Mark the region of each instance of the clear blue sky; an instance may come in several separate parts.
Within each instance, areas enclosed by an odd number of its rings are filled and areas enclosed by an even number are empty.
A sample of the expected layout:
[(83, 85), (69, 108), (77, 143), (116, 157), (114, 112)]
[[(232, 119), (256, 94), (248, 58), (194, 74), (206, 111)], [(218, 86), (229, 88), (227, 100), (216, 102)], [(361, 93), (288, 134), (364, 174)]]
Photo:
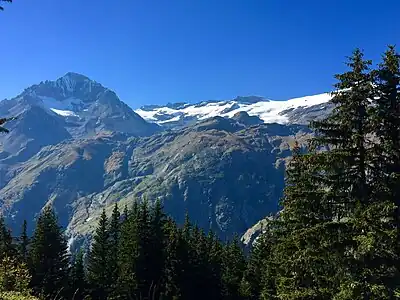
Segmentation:
[(47, 79), (54, 80), (69, 71), (82, 73), (116, 91), (122, 100), (134, 107), (144, 104), (183, 101), (191, 102), (210, 99), (227, 99), (240, 95), (259, 95), (278, 100), (328, 91), (334, 82), (333, 74), (342, 71), (344, 58), (356, 47), (362, 47), (371, 59), (378, 59), (388, 43), (400, 44), (400, 0), (310, 0), (306, 1), (290, 0), (121, 0), (114, 1), (96, 0), (14, 0), (0, 15), (1, 40), (0, 99), (15, 96), (27, 86)]

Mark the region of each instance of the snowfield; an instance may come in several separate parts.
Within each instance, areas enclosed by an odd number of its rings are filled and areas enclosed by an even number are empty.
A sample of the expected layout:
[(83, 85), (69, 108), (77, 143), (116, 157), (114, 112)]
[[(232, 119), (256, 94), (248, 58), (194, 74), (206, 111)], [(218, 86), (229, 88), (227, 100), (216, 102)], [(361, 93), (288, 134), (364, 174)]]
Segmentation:
[(142, 108), (135, 110), (141, 117), (150, 122), (161, 124), (172, 122), (176, 122), (186, 117), (193, 117), (199, 120), (203, 120), (211, 117), (220, 116), (232, 118), (237, 113), (241, 111), (245, 111), (251, 116), (257, 116), (266, 123), (275, 123), (284, 124), (288, 122), (285, 111), (301, 108), (306, 108), (325, 103), (331, 99), (331, 95), (327, 93), (322, 94), (297, 98), (284, 101), (279, 101), (269, 100), (262, 98), (257, 103), (245, 103), (233, 100), (229, 101), (214, 102), (210, 103), (205, 102), (198, 104), (185, 104), (181, 109), (175, 109), (168, 107), (159, 107), (152, 109), (144, 109)]

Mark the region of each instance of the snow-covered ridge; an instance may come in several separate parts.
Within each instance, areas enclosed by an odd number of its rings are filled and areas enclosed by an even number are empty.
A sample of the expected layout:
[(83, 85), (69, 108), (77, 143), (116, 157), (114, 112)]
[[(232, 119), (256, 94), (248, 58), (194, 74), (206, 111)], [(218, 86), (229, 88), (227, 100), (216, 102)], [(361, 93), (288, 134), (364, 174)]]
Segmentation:
[[(297, 98), (284, 101), (280, 101), (268, 100), (264, 98), (258, 97), (259, 101), (255, 101), (253, 96), (251, 101), (241, 101), (242, 97), (230, 101), (212, 102), (203, 102), (199, 104), (189, 104), (181, 105), (178, 109), (165, 106), (165, 107), (156, 106), (148, 108), (142, 108), (135, 110), (141, 117), (150, 122), (167, 125), (181, 121), (188, 118), (198, 120), (203, 120), (212, 117), (219, 116), (231, 118), (237, 113), (241, 111), (245, 111), (251, 116), (257, 116), (266, 123), (274, 123), (285, 124), (289, 122), (289, 113), (293, 114), (294, 110), (302, 110), (329, 102), (332, 96), (328, 93)], [(322, 105), (319, 109), (325, 109)]]

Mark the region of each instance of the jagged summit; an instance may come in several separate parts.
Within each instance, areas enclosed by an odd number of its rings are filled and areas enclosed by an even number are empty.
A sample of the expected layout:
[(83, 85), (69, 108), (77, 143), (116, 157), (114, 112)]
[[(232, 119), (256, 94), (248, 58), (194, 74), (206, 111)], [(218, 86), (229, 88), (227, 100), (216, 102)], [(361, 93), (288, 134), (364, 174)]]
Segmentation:
[(63, 87), (70, 92), (80, 86), (83, 87), (87, 86), (91, 86), (92, 84), (96, 84), (96, 82), (90, 79), (86, 76), (78, 73), (71, 72), (67, 72), (66, 74), (59, 78), (55, 81), (56, 86)]
[(159, 125), (147, 123), (127, 105), (119, 99), (116, 93), (84, 75), (74, 72), (67, 72), (62, 76), (54, 80), (47, 80), (31, 86), (25, 89), (21, 94), (10, 100), (0, 102), (0, 112), (2, 116), (18, 115), (32, 109), (39, 108), (51, 117), (59, 120), (72, 136), (76, 137), (91, 136), (103, 131), (107, 130), (115, 132), (125, 132), (141, 136), (151, 134), (158, 130)]

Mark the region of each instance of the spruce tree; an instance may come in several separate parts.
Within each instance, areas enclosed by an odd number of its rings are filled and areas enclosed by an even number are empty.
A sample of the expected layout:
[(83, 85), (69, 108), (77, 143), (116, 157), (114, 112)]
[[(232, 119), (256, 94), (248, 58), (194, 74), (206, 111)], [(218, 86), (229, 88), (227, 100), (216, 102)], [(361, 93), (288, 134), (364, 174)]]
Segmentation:
[(68, 272), (69, 258), (67, 250), (67, 241), (61, 229), (58, 224), (57, 218), (51, 207), (46, 207), (38, 218), (35, 230), (32, 239), (31, 248), (29, 252), (29, 263), (32, 276), (31, 285), (36, 295), (43, 294), (47, 299), (51, 299), (56, 295), (65, 295), (67, 290)]
[(70, 294), (74, 296), (72, 296), (74, 300), (82, 300), (85, 298), (86, 294), (87, 285), (84, 266), (83, 258), (84, 254), (82, 248), (76, 255), (73, 262), (72, 267), (70, 271), (70, 287), (71, 291)]
[(222, 298), (223, 292), (223, 283), (222, 281), (224, 257), (224, 248), (221, 242), (214, 232), (210, 230), (207, 235), (208, 261), (208, 277), (210, 297), (218, 299)]
[(110, 289), (110, 285), (111, 283), (109, 277), (110, 272), (109, 267), (109, 243), (108, 220), (105, 211), (104, 209), (101, 215), (98, 226), (94, 234), (88, 259), (88, 263), (87, 267), (88, 273), (88, 279), (91, 286), (92, 292), (93, 297), (97, 299), (107, 299)]
[(135, 299), (138, 286), (136, 272), (136, 261), (138, 254), (138, 242), (137, 227), (138, 217), (137, 219), (138, 211), (138, 207), (135, 200), (135, 204), (132, 209), (126, 214), (126, 218), (121, 225), (121, 232), (118, 253), (118, 266), (119, 270), (117, 286), (118, 296), (122, 299)]
[[(151, 210), (150, 221), (150, 247), (149, 249), (150, 263), (148, 267), (153, 284), (155, 290), (159, 290), (161, 288), (163, 272), (165, 261), (165, 249), (167, 242), (165, 236), (166, 217), (163, 211), (163, 208), (160, 200), (157, 200)], [(158, 293), (153, 294), (158, 298)]]
[(165, 262), (163, 272), (163, 288), (164, 296), (166, 300), (173, 300), (182, 299), (181, 285), (183, 277), (182, 275), (184, 272), (183, 267), (184, 267), (181, 254), (179, 250), (182, 244), (182, 238), (181, 231), (177, 227), (175, 223), (172, 219), (168, 219), (165, 228), (167, 236), (168, 237), (165, 249)]
[(257, 239), (251, 249), (246, 264), (246, 268), (244, 272), (242, 282), (241, 281), (240, 293), (244, 299), (251, 300), (258, 300), (261, 296), (261, 292), (265, 294), (276, 295), (276, 285), (275, 281), (276, 277), (275, 271), (274, 256), (276, 242), (276, 235), (271, 224), (276, 220), (271, 220), (263, 227), (263, 231)]
[[(330, 150), (314, 155), (314, 160), (321, 170), (311, 178), (326, 190), (324, 198), (329, 199), (329, 208), (333, 213), (333, 219), (329, 227), (324, 226), (323, 236), (329, 235), (331, 241), (335, 241), (333, 247), (340, 258), (336, 263), (336, 277), (339, 281), (339, 285), (335, 284), (331, 291), (338, 289), (334, 299), (369, 299), (373, 298), (384, 299), (390, 298), (390, 292), (384, 282), (391, 276), (387, 273), (382, 273), (383, 263), (387, 258), (385, 251), (381, 251), (383, 245), (391, 246), (390, 235), (386, 231), (383, 212), (391, 209), (387, 202), (380, 202), (375, 191), (375, 186), (371, 179), (376, 171), (373, 167), (376, 160), (374, 150), (372, 112), (371, 101), (377, 97), (374, 79), (374, 72), (370, 70), (371, 61), (365, 60), (362, 51), (355, 49), (347, 64), (349, 71), (336, 76), (339, 82), (335, 85), (337, 91), (331, 101), (336, 105), (330, 116), (324, 120), (312, 123), (317, 135), (311, 143), (316, 149), (324, 147)], [(318, 242), (323, 245), (328, 245), (321, 240)]]
[(3, 218), (1, 216), (0, 219), (0, 259), (2, 259), (7, 256), (10, 257), (10, 256), (14, 256), (16, 253), (14, 246), (12, 242), (12, 237), (11, 232), (6, 226)]
[(237, 236), (235, 236), (232, 241), (228, 243), (225, 247), (223, 252), (222, 271), (223, 295), (223, 299), (235, 300), (241, 298), (240, 293), (240, 289), (241, 283), (246, 265), (244, 255), (239, 243)]
[[(373, 146), (374, 151), (373, 171), (371, 175), (372, 179), (373, 190), (376, 202), (371, 210), (384, 213), (380, 219), (384, 221), (379, 223), (376, 215), (371, 217), (375, 217), (374, 224), (381, 233), (376, 241), (380, 246), (379, 258), (387, 263), (385, 274), (382, 279), (390, 289), (389, 295), (392, 295), (393, 290), (396, 286), (400, 286), (400, 171), (400, 58), (394, 46), (389, 46), (385, 53), (376, 73), (376, 82), (377, 95), (373, 100), (372, 118), (373, 118), (374, 137), (376, 141)], [(393, 234), (394, 238), (389, 237)]]
[(29, 238), (27, 234), (27, 222), (28, 221), (24, 220), (22, 228), (22, 232), (19, 241), (19, 254), (23, 261), (26, 262), (27, 262), (28, 247), (29, 243)]
[[(335, 284), (336, 267), (334, 257), (335, 252), (328, 248), (334, 247), (337, 236), (335, 235), (336, 225), (333, 214), (333, 209), (326, 192), (315, 180), (319, 172), (318, 161), (314, 155), (302, 155), (300, 147), (296, 142), (293, 152), (293, 156), (287, 167), (286, 174), (286, 185), (281, 203), (282, 207), (276, 229), (270, 228), (266, 233), (271, 235), (273, 231), (278, 230), (275, 234), (277, 242), (275, 246), (268, 245), (267, 252), (275, 257), (268, 257), (268, 261), (262, 264), (264, 281), (262, 285), (262, 292), (271, 294), (277, 293), (278, 298), (287, 299), (331, 299), (335, 292), (332, 288)], [(274, 259), (277, 265), (276, 288), (271, 281), (271, 276), (275, 271), (273, 265)]]
[(120, 234), (121, 229), (120, 214), (117, 203), (115, 203), (111, 218), (109, 225), (108, 234), (109, 241), (108, 242), (108, 263), (109, 277), (108, 279), (111, 285), (111, 289), (110, 293), (115, 290), (118, 281), (119, 271), (118, 256), (118, 252), (120, 241)]

